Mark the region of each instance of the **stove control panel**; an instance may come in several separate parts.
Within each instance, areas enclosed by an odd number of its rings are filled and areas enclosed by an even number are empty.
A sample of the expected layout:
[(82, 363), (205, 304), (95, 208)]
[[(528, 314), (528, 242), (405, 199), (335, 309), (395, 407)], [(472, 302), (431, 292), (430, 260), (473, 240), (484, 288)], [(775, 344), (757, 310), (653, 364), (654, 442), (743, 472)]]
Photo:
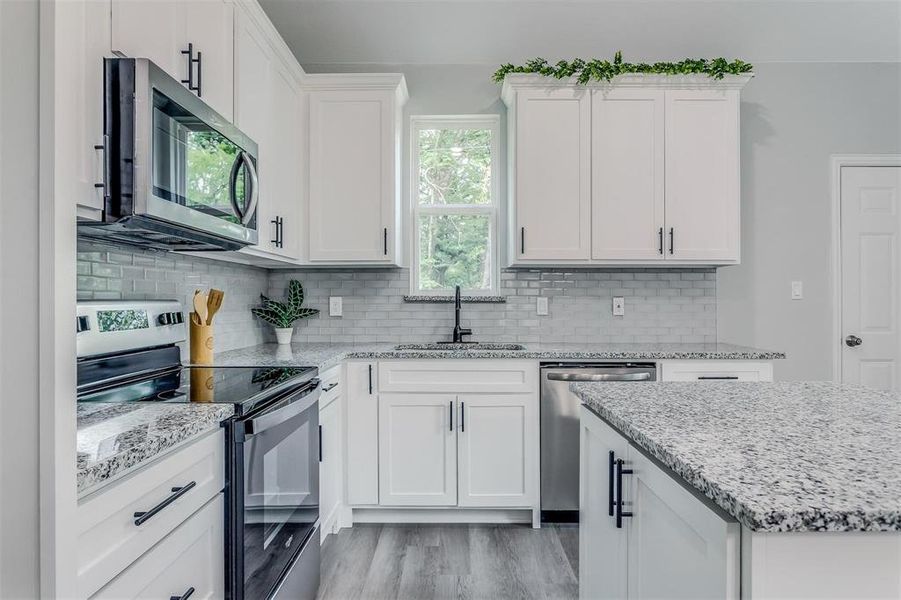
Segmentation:
[(81, 358), (156, 346), (163, 346), (183, 342), (186, 338), (182, 305), (177, 300), (122, 300), (118, 301), (87, 301), (78, 303), (76, 309), (76, 335), (77, 357)]

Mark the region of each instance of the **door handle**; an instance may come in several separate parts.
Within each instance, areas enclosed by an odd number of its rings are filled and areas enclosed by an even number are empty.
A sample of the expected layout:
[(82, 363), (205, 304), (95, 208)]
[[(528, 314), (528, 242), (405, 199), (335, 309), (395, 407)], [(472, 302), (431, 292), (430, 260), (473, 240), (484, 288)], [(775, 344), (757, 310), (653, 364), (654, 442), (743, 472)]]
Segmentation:
[(845, 344), (849, 347), (856, 347), (862, 345), (863, 341), (861, 338), (853, 334), (850, 334), (845, 339)]
[(608, 476), (609, 474), (608, 485), (608, 516), (614, 516), (614, 506), (615, 502), (614, 495), (615, 459), (615, 453), (612, 449), (609, 453)]
[(670, 240), (669, 247), (669, 253), (671, 256), (674, 252), (674, 227), (671, 227), (669, 231), (669, 236)]
[(172, 503), (181, 497), (196, 486), (196, 482), (192, 481), (183, 486), (171, 488), (171, 495), (155, 506), (148, 511), (136, 512), (133, 514), (134, 520), (134, 525), (139, 526), (146, 522), (156, 515)]
[(453, 431), (454, 430), (453, 421), (453, 412), (454, 414), (453, 405), (453, 400), (449, 401), (449, 431)]
[(664, 231), (662, 226), (658, 230), (658, 253), (663, 256), (664, 253)]
[(461, 409), (460, 430), (461, 432), (465, 432), (465, 402), (461, 402)]
[(525, 254), (525, 228), (521, 226), (521, 254)]
[(632, 475), (633, 469), (623, 469), (624, 461), (621, 459), (616, 459), (616, 504), (615, 509), (616, 528), (622, 528), (622, 519), (626, 517), (633, 517), (632, 512), (623, 512), (624, 503), (623, 498), (622, 481), (623, 475)]

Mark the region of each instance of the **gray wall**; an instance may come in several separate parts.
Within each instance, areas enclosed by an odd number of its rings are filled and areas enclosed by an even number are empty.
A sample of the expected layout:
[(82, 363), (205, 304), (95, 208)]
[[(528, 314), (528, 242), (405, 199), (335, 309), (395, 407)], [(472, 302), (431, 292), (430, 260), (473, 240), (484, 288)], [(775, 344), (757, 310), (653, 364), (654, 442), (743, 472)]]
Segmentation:
[[(473, 340), (551, 344), (576, 343), (710, 343), (716, 340), (715, 273), (711, 270), (565, 270), (538, 269), (501, 272), (501, 293), (508, 302), (497, 304), (481, 303), (463, 304), (463, 325), (474, 330)], [(454, 322), (453, 305), (404, 303), (403, 296), (409, 293), (409, 269), (378, 270), (274, 271), (270, 279), (270, 296), (283, 296), (289, 279), (298, 279), (304, 284), (306, 305), (321, 310), (321, 314), (298, 325), (294, 340), (302, 342), (423, 342), (449, 339)], [(343, 317), (328, 317), (328, 296), (343, 296)], [(612, 296), (625, 296), (626, 316), (612, 316)], [(536, 316), (537, 296), (549, 297), (549, 316)]]
[(173, 253), (160, 253), (80, 243), (77, 266), (77, 291), (79, 300), (99, 299), (177, 299), (183, 303), (186, 311), (190, 310), (195, 289), (217, 288), (226, 292), (223, 304), (214, 321), (214, 340), (216, 352), (254, 345), (264, 341), (264, 325), (250, 313), (250, 308), (259, 304), (259, 296), (268, 289), (268, 272), (263, 269)]
[(38, 346), (38, 148), (38, 2), (6, 0), (0, 3), (0, 171), (0, 341), (0, 507), (0, 598), (37, 598), (40, 586), (39, 555), (39, 417), (38, 384), (39, 361)]
[[(832, 314), (831, 261), (831, 187), (830, 154), (901, 153), (901, 67), (898, 63), (764, 64), (756, 67), (757, 76), (742, 92), (742, 265), (718, 270), (718, 332), (720, 339), (786, 351), (789, 359), (777, 362), (776, 376), (781, 379), (831, 379), (831, 354), (838, 341), (831, 339)], [(804, 282), (804, 300), (790, 300), (790, 281)]]

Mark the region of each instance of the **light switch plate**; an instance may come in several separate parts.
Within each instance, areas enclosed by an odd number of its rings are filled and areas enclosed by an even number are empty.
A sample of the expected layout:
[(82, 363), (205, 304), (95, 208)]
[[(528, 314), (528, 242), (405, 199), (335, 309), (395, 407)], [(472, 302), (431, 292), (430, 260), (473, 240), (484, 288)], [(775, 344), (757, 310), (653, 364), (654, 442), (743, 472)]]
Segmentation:
[(343, 297), (329, 297), (329, 315), (333, 317), (339, 317), (343, 315)]
[(791, 281), (791, 300), (798, 300), (803, 299), (803, 281)]
[(624, 316), (625, 312), (625, 306), (624, 297), (613, 297), (612, 307), (614, 316)]
[(536, 309), (537, 315), (545, 316), (549, 314), (548, 307), (548, 298), (539, 296), (540, 297), (536, 297)]

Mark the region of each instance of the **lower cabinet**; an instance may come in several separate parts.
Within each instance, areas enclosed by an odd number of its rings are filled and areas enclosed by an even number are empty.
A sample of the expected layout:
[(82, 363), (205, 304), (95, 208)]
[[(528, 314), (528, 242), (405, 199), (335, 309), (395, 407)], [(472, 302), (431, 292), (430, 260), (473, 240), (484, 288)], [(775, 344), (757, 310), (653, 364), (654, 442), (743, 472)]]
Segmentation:
[(341, 495), (343, 484), (341, 429), (341, 416), (342, 400), (338, 385), (338, 373), (341, 369), (336, 369), (334, 381), (328, 382), (326, 376), (322, 376), (323, 392), (319, 416), (320, 438), (320, 507), (321, 539), (324, 540), (327, 535), (337, 531), (338, 513), (341, 503)]
[(753, 381), (768, 382), (773, 381), (773, 364), (769, 361), (742, 361), (728, 360), (714, 361), (682, 360), (660, 361), (660, 373), (659, 380), (664, 381)]
[(738, 523), (688, 490), (668, 473), (590, 411), (581, 408), (581, 461), (580, 596), (586, 599), (619, 598), (639, 599), (666, 598), (738, 598), (740, 577), (740, 527)]
[(127, 568), (91, 598), (101, 600), (179, 598), (216, 599), (224, 597), (224, 501), (221, 493), (178, 527), (158, 544)]

